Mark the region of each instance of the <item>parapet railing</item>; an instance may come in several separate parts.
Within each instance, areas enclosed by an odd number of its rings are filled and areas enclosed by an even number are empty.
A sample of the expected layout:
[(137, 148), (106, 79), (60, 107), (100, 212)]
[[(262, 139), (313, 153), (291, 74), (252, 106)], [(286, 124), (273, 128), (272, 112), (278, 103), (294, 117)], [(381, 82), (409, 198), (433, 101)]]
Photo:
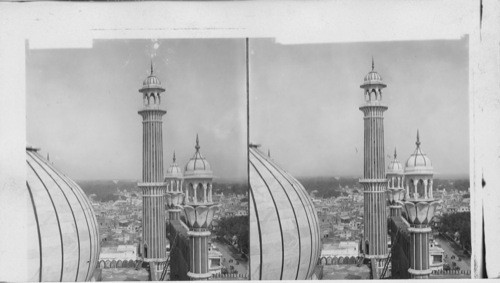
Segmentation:
[(446, 270), (448, 271), (442, 270), (434, 270), (432, 273), (432, 275), (470, 275), (471, 273), (471, 271), (469, 270)]
[(139, 264), (140, 260), (139, 259), (137, 260), (100, 260), (99, 262), (99, 266), (101, 269), (118, 268), (135, 268), (138, 262)]
[(357, 257), (351, 256), (352, 257), (345, 256), (347, 257), (323, 257), (319, 258), (319, 265), (354, 265), (358, 264), (359, 260), (362, 257), (358, 256)]
[(220, 274), (215, 274), (208, 280), (214, 280), (225, 279), (232, 280), (230, 279), (239, 280), (248, 280), (248, 274), (224, 274), (218, 273)]

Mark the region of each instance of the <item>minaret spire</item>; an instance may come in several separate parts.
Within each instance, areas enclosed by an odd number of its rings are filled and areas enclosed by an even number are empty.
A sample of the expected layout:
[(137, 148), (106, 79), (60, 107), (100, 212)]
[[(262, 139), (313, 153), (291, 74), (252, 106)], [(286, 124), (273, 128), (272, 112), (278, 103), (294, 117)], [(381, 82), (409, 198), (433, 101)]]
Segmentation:
[(199, 147), (199, 142), (198, 133), (196, 136), (196, 147), (195, 145), (196, 152), (199, 152), (200, 146)]
[(175, 151), (174, 149), (173, 156), (173, 163), (177, 162), (176, 161), (176, 158)]
[(394, 158), (396, 161), (397, 155), (397, 153), (396, 148), (395, 146), (394, 153)]
[(372, 72), (374, 69), (374, 59), (372, 55)]
[(419, 133), (419, 131), (417, 128), (417, 138), (416, 143), (418, 149), (420, 145)]
[(270, 153), (270, 149), (268, 149), (268, 157), (271, 157)]
[(150, 69), (151, 67), (151, 71), (150, 75), (153, 75), (153, 62), (151, 57), (151, 64)]

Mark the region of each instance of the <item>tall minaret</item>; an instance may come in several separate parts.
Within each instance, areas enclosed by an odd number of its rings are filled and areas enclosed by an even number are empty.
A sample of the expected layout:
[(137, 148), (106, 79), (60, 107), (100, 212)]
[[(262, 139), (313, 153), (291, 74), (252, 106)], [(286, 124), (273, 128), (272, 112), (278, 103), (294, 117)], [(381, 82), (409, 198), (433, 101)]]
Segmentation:
[(144, 261), (149, 262), (151, 273), (157, 273), (151, 275), (158, 279), (157, 275), (163, 270), (159, 263), (166, 261), (166, 235), (165, 212), (165, 189), (163, 165), (162, 117), (167, 111), (160, 109), (161, 95), (165, 90), (161, 85), (160, 81), (153, 73), (153, 66), (151, 62), (151, 74), (144, 80), (143, 85), (138, 91), (143, 94), (143, 108), (137, 112), (143, 117), (143, 159), (142, 182), (137, 185), (142, 189), (143, 203), (143, 217), (142, 221), (143, 229), (142, 242), (143, 250), (142, 250)]
[(389, 108), (382, 104), (382, 89), (386, 87), (382, 80), (381, 76), (374, 70), (374, 63), (372, 57), (372, 70), (365, 76), (363, 84), (360, 86), (364, 91), (365, 103), (358, 108), (364, 113), (364, 175), (360, 182), (364, 188), (364, 230), (363, 249), (365, 257), (377, 261), (378, 268), (383, 268), (383, 263), (380, 259), (386, 259), (388, 255), (387, 244), (387, 223), (386, 200), (386, 193), (387, 181), (385, 177), (384, 131), (383, 126), (383, 112)]

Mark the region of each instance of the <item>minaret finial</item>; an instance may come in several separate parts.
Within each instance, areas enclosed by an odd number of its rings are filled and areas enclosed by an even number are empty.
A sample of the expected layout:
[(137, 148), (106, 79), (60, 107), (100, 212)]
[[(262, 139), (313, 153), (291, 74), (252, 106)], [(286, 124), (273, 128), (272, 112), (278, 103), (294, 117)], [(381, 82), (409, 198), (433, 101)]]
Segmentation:
[(374, 59), (372, 55), (372, 72), (374, 69)]
[(198, 152), (200, 148), (199, 144), (199, 140), (198, 135), (197, 133), (196, 140), (196, 144), (195, 148), (197, 152)]
[(176, 161), (176, 158), (175, 151), (174, 149), (173, 156), (173, 163), (177, 162)]
[(271, 157), (270, 153), (270, 149), (268, 149), (268, 157)]
[(417, 142), (416, 140), (417, 149), (420, 145), (419, 132), (419, 131), (417, 128)]
[(50, 161), (50, 157), (48, 152), (47, 155), (47, 161)]
[(395, 146), (394, 153), (394, 159), (398, 158), (397, 157), (397, 153), (396, 148)]
[(153, 75), (153, 62), (151, 57), (151, 75)]

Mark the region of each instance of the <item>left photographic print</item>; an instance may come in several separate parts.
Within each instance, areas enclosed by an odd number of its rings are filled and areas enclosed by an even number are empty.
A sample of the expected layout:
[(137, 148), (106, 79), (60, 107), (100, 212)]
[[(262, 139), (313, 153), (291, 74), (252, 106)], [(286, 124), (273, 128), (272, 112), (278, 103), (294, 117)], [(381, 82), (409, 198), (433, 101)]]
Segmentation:
[(26, 163), (27, 167), (26, 184), (29, 197), (26, 215), (28, 254), (15, 260), (27, 262), (27, 272), (12, 271), (8, 281), (138, 281), (247, 279), (249, 236), (248, 205), (245, 39), (149, 39), (145, 40), (95, 40), (90, 49), (31, 49), (26, 43)]

